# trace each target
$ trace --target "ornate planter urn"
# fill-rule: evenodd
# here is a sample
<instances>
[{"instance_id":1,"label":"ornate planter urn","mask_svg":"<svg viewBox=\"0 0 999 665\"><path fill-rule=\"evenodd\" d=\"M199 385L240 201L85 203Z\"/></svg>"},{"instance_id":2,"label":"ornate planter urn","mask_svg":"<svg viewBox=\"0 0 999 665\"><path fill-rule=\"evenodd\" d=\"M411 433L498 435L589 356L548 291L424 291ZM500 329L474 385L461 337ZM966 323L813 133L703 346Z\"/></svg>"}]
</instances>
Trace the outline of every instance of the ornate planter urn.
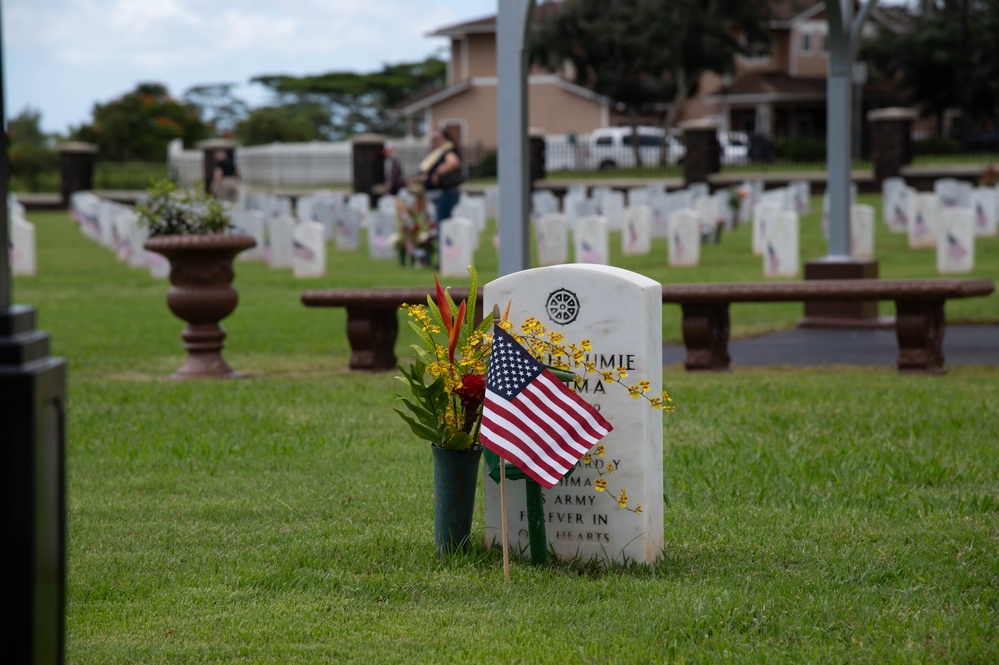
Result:
<instances>
[{"instance_id":1,"label":"ornate planter urn","mask_svg":"<svg viewBox=\"0 0 999 665\"><path fill-rule=\"evenodd\" d=\"M167 304L172 313L189 324L182 334L187 355L185 362L170 378L179 379L208 378L236 378L242 376L228 365L221 355L227 333L218 323L234 311L238 301L238 294L232 283L234 277L233 260L238 253L257 245L251 236L238 235L208 234L153 237L144 243L145 249L162 255L169 260L171 287L167 294Z\"/></svg>"}]
</instances>

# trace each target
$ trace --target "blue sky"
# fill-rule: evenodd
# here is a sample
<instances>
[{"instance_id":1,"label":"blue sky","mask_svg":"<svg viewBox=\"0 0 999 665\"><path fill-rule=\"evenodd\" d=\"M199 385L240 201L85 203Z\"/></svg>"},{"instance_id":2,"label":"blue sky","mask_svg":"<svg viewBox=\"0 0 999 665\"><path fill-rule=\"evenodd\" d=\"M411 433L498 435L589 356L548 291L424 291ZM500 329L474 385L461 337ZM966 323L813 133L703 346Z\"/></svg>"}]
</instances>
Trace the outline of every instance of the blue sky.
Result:
<instances>
[{"instance_id":1,"label":"blue sky","mask_svg":"<svg viewBox=\"0 0 999 665\"><path fill-rule=\"evenodd\" d=\"M58 0L3 0L3 23L6 113L10 118L28 107L41 111L44 130L59 133L89 120L94 103L107 101L133 89L139 82L161 82L178 98L191 85L230 82L242 84L237 93L252 105L266 103L266 90L247 83L251 77L263 74L301 75L336 70L367 72L380 69L383 64L418 60L447 45L447 39L426 37L427 33L442 26L495 14L498 0L378 0L370 3L351 0Z\"/></svg>"}]
</instances>

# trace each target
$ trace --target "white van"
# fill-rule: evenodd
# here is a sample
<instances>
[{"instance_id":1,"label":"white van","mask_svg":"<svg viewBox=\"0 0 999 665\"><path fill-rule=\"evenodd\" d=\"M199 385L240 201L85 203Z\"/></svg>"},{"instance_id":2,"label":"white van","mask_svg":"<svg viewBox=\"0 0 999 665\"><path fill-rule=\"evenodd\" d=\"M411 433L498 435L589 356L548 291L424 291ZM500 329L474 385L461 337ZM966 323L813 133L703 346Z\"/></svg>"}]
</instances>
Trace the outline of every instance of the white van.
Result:
<instances>
[{"instance_id":1,"label":"white van","mask_svg":"<svg viewBox=\"0 0 999 665\"><path fill-rule=\"evenodd\" d=\"M586 167L590 169L606 170L620 167L629 168L637 166L634 153L632 128L628 127L613 127L594 130L587 138ZM659 166L664 131L661 127L639 126L637 130L641 166L654 167ZM685 152L685 146L671 133L667 138L667 148L666 163L671 166L682 162Z\"/></svg>"}]
</instances>

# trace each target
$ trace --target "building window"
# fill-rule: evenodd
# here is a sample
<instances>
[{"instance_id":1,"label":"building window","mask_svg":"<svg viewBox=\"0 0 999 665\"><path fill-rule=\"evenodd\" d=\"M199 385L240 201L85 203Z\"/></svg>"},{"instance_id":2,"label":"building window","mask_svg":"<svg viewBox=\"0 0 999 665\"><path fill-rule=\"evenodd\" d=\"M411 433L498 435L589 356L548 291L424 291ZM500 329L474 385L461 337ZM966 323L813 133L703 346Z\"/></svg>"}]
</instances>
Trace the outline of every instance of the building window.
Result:
<instances>
[{"instance_id":1,"label":"building window","mask_svg":"<svg viewBox=\"0 0 999 665\"><path fill-rule=\"evenodd\" d=\"M811 33L803 33L801 36L801 52L804 54L810 54L811 50Z\"/></svg>"}]
</instances>

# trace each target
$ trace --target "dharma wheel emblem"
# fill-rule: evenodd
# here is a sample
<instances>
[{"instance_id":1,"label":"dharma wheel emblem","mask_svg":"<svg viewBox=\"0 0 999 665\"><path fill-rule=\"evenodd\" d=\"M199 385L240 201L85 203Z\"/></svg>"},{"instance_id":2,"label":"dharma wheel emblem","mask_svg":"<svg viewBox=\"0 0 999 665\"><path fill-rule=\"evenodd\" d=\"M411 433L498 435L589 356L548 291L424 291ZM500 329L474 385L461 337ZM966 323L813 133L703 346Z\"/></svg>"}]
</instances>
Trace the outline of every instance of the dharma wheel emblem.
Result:
<instances>
[{"instance_id":1,"label":"dharma wheel emblem","mask_svg":"<svg viewBox=\"0 0 999 665\"><path fill-rule=\"evenodd\" d=\"M563 288L552 292L548 297L545 308L551 321L560 325L566 325L573 322L577 317L580 307L578 299L574 293Z\"/></svg>"}]
</instances>

